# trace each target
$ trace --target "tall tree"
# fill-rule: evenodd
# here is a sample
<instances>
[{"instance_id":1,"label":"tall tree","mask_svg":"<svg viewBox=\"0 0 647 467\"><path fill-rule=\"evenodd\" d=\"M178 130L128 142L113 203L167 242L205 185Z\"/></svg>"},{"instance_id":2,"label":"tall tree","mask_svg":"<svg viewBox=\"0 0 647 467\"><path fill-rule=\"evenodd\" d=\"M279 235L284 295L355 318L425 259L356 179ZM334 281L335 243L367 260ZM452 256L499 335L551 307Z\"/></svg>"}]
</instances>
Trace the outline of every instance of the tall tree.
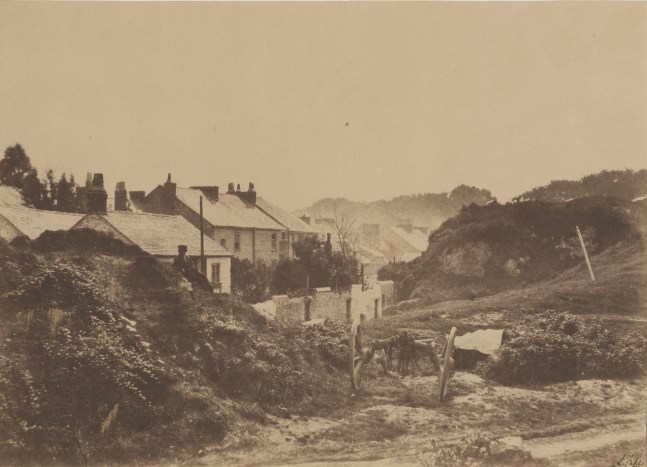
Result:
<instances>
[{"instance_id":1,"label":"tall tree","mask_svg":"<svg viewBox=\"0 0 647 467\"><path fill-rule=\"evenodd\" d=\"M20 144L15 144L17 145L8 147L5 151L4 158L0 160L0 184L21 188L23 187L23 180L30 174L33 169L30 162L29 158Z\"/></svg>"},{"instance_id":2,"label":"tall tree","mask_svg":"<svg viewBox=\"0 0 647 467\"><path fill-rule=\"evenodd\" d=\"M71 212L75 212L76 208L74 179L72 175L69 182L65 173L63 173L57 184L57 204L56 206L58 211Z\"/></svg>"},{"instance_id":3,"label":"tall tree","mask_svg":"<svg viewBox=\"0 0 647 467\"><path fill-rule=\"evenodd\" d=\"M58 191L57 182L55 181L54 176L52 169L49 169L46 174L46 177L43 181L43 197L42 208L49 210L56 210Z\"/></svg>"},{"instance_id":4,"label":"tall tree","mask_svg":"<svg viewBox=\"0 0 647 467\"><path fill-rule=\"evenodd\" d=\"M28 205L30 205L36 208L43 208L44 204L43 200L45 196L44 187L38 177L36 169L32 169L24 178L22 182L22 193L24 198Z\"/></svg>"}]
</instances>

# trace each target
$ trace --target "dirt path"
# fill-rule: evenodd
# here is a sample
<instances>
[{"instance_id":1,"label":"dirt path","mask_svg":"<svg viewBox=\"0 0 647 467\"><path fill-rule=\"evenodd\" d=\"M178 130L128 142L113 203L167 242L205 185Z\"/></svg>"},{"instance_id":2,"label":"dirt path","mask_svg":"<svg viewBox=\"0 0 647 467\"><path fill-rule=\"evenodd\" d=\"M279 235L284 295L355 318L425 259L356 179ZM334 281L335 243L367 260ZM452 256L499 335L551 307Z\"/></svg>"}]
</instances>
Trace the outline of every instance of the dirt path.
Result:
<instances>
[{"instance_id":1,"label":"dirt path","mask_svg":"<svg viewBox=\"0 0 647 467\"><path fill-rule=\"evenodd\" d=\"M232 432L221 445L209 448L204 456L190 463L205 465L412 465L438 465L451 464L452 455L463 456L484 437L492 442L489 449L505 450L510 443L534 465L610 465L626 454L643 455L645 435L645 390L642 383L594 380L555 384L538 388L515 388L492 385L470 373L457 372L451 383L448 400L440 404L437 400L435 376L420 377L374 376L368 379L365 393L350 399L346 409L326 417L275 419L265 426L242 426ZM518 466L518 457L509 462Z\"/></svg>"}]
</instances>

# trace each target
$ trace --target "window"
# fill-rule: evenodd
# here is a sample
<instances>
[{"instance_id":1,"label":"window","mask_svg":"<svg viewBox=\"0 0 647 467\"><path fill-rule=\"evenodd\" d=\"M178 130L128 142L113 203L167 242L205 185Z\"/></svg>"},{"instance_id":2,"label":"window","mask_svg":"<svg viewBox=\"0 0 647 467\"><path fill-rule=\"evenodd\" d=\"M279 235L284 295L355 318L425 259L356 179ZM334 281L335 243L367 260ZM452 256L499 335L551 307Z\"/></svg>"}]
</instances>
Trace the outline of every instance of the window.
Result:
<instances>
[{"instance_id":1,"label":"window","mask_svg":"<svg viewBox=\"0 0 647 467\"><path fill-rule=\"evenodd\" d=\"M220 283L220 263L213 263L211 266L211 282L214 283Z\"/></svg>"},{"instance_id":2,"label":"window","mask_svg":"<svg viewBox=\"0 0 647 467\"><path fill-rule=\"evenodd\" d=\"M220 241L220 245L225 248L226 248L226 239L222 238Z\"/></svg>"},{"instance_id":3,"label":"window","mask_svg":"<svg viewBox=\"0 0 647 467\"><path fill-rule=\"evenodd\" d=\"M234 250L236 251L240 251L240 232L238 231L234 233Z\"/></svg>"},{"instance_id":4,"label":"window","mask_svg":"<svg viewBox=\"0 0 647 467\"><path fill-rule=\"evenodd\" d=\"M282 232L282 235L281 233L282 240L286 240L287 238L287 232Z\"/></svg>"},{"instance_id":5,"label":"window","mask_svg":"<svg viewBox=\"0 0 647 467\"><path fill-rule=\"evenodd\" d=\"M274 232L271 237L271 247L274 252L277 248L277 236Z\"/></svg>"}]
</instances>

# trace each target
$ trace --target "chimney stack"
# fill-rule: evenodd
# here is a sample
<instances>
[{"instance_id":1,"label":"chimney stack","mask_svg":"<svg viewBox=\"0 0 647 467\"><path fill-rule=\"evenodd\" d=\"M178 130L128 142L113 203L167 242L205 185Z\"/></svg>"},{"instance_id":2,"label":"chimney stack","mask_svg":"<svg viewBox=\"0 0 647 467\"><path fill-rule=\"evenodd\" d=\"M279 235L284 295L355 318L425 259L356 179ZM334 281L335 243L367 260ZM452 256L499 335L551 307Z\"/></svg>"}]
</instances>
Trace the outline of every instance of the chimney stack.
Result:
<instances>
[{"instance_id":1,"label":"chimney stack","mask_svg":"<svg viewBox=\"0 0 647 467\"><path fill-rule=\"evenodd\" d=\"M161 206L163 214L175 214L176 198L176 184L171 181L171 175L169 172L164 188L162 198L162 206Z\"/></svg>"},{"instance_id":2,"label":"chimney stack","mask_svg":"<svg viewBox=\"0 0 647 467\"><path fill-rule=\"evenodd\" d=\"M190 189L197 189L201 191L204 197L211 202L217 202L219 198L219 186L191 186Z\"/></svg>"},{"instance_id":3,"label":"chimney stack","mask_svg":"<svg viewBox=\"0 0 647 467\"><path fill-rule=\"evenodd\" d=\"M304 215L300 217L306 224L310 225L311 223L311 217L306 215Z\"/></svg>"},{"instance_id":4,"label":"chimney stack","mask_svg":"<svg viewBox=\"0 0 647 467\"><path fill-rule=\"evenodd\" d=\"M117 182L115 192L114 211L127 211L127 202L128 198L126 189L125 182L121 181L122 182Z\"/></svg>"},{"instance_id":5,"label":"chimney stack","mask_svg":"<svg viewBox=\"0 0 647 467\"><path fill-rule=\"evenodd\" d=\"M249 182L249 187L247 193L247 201L252 204L256 204L256 193L253 182Z\"/></svg>"},{"instance_id":6,"label":"chimney stack","mask_svg":"<svg viewBox=\"0 0 647 467\"><path fill-rule=\"evenodd\" d=\"M233 193L235 192L234 183L232 182L231 181L228 185L228 189L227 193Z\"/></svg>"},{"instance_id":7,"label":"chimney stack","mask_svg":"<svg viewBox=\"0 0 647 467\"><path fill-rule=\"evenodd\" d=\"M106 213L107 209L107 193L104 187L103 174L99 173L95 173L92 179L91 184L87 192L87 211L90 213Z\"/></svg>"},{"instance_id":8,"label":"chimney stack","mask_svg":"<svg viewBox=\"0 0 647 467\"><path fill-rule=\"evenodd\" d=\"M247 203L256 204L257 197L253 182L249 182L249 187L247 191L241 191L239 183L236 193L240 199Z\"/></svg>"}]
</instances>

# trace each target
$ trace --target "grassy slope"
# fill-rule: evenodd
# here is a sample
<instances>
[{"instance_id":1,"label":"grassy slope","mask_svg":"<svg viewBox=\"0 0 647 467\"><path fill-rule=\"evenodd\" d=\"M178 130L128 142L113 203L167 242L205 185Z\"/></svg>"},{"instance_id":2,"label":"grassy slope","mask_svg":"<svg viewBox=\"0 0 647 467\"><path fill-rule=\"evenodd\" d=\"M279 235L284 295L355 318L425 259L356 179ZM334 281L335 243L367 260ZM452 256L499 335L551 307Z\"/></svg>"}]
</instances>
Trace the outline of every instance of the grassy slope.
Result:
<instances>
[{"instance_id":1,"label":"grassy slope","mask_svg":"<svg viewBox=\"0 0 647 467\"><path fill-rule=\"evenodd\" d=\"M82 453L92 462L125 462L182 458L244 426L268 422L267 414L288 417L292 414L312 414L335 407L347 398L345 366L345 332L333 326L322 330L268 323L258 317L251 308L235 298L219 297L207 293L191 292L180 286L180 278L170 267L148 258L134 275L138 252L112 254L100 238L91 238L92 248L65 244L57 251L41 251L35 245L16 248L1 244L0 252L0 306L4 322L0 347L0 401L3 407L20 407L22 412L13 411L1 419L3 437L0 454L13 462L70 463L83 462ZM116 394L87 394L95 389L80 388L64 372L74 375L87 368L111 384L114 373L106 373L95 365L96 357L81 360L73 351L62 366L56 369L69 387L57 388L47 384L47 375L51 368L33 351L58 342L65 333L86 333L76 316L81 311L74 308L75 298L68 295L70 304L49 304L63 309L64 316L56 332L34 333L25 317L30 297L21 303L8 301L15 283L32 282L31 270L61 263L54 275L71 268L92 279L92 295L117 316L130 320L110 329L113 342L121 342L156 369L162 378L153 405L141 412L129 409L129 403ZM89 401L90 411L78 411L75 433L59 421L70 416L66 405L49 406L45 412L23 398L16 374L44 400L64 400L69 390L82 390ZM106 435L100 433L101 424L117 401L121 406ZM36 435L51 441L49 447L32 434L21 432L21 425L34 426ZM101 342L90 331L88 352ZM113 361L109 351L101 358L119 365L129 365L127 361ZM49 292L44 289L39 298L44 303L50 302ZM49 327L46 314L42 324ZM116 350L113 358L122 358ZM29 256L29 265L22 260Z\"/></svg>"},{"instance_id":2,"label":"grassy slope","mask_svg":"<svg viewBox=\"0 0 647 467\"><path fill-rule=\"evenodd\" d=\"M447 332L450 327L458 323L459 334L486 327L503 327L527 314L550 310L580 314L605 319L610 327L623 330L634 329L647 336L647 257L644 244L640 241L622 242L593 257L592 264L597 280L591 283L585 264L580 264L565 271L555 278L526 287L472 300L462 300L438 303L424 309L405 312L369 324L368 336L385 337L401 330L412 330L421 335L428 335L433 331Z\"/></svg>"},{"instance_id":3,"label":"grassy slope","mask_svg":"<svg viewBox=\"0 0 647 467\"><path fill-rule=\"evenodd\" d=\"M469 299L526 287L530 284L553 278L582 261L581 252L575 229L577 224L583 233L589 254L594 257L621 241L631 241L641 237L641 225L647 224L647 209L637 204L617 199L597 197L580 199L565 203L552 203L532 202L516 204L468 207L431 234L429 248L422 257L408 264L406 270L398 278L401 292L414 298L421 298L428 304L451 300Z\"/></svg>"}]
</instances>

